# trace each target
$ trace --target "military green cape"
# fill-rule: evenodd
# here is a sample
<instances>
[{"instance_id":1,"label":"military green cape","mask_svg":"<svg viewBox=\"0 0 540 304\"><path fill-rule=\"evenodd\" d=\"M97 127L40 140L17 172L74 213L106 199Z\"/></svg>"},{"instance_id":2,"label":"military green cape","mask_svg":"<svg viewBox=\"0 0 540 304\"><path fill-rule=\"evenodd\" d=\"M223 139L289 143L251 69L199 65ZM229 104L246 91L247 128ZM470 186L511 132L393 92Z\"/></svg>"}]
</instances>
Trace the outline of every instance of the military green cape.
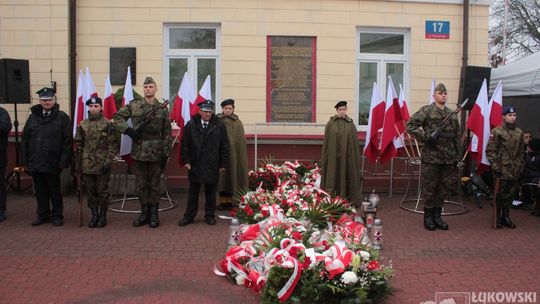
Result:
<instances>
[{"instance_id":1,"label":"military green cape","mask_svg":"<svg viewBox=\"0 0 540 304\"><path fill-rule=\"evenodd\" d=\"M332 195L338 195L343 198L346 198L353 202L357 199L359 182L359 145L356 128L350 117L340 118L336 115L330 119L325 128L325 133L321 159L321 187Z\"/></svg>"},{"instance_id":2,"label":"military green cape","mask_svg":"<svg viewBox=\"0 0 540 304\"><path fill-rule=\"evenodd\" d=\"M220 178L218 188L219 192L226 192L234 195L237 191L247 187L248 181L247 143L246 142L243 124L237 115L233 114L230 116L223 116L221 113L216 116L218 116L226 128L229 142L229 162L226 167L226 171L222 172Z\"/></svg>"}]
</instances>

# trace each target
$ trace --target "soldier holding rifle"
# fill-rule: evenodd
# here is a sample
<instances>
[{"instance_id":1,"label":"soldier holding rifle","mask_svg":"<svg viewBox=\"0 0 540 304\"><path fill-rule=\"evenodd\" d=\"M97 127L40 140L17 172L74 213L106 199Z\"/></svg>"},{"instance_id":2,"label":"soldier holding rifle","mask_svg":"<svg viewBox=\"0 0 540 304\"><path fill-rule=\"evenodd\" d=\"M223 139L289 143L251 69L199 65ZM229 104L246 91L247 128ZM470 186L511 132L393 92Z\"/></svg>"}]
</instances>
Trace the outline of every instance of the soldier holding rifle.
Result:
<instances>
[{"instance_id":1,"label":"soldier holding rifle","mask_svg":"<svg viewBox=\"0 0 540 304\"><path fill-rule=\"evenodd\" d=\"M146 77L143 84L145 98L141 100L135 99L118 111L113 118L119 131L129 136L133 141L131 154L135 162L135 170L138 192L138 197L141 204L141 215L133 221L133 226L138 227L148 224L152 228L159 227L159 219L158 215L159 203L162 193L161 176L166 165L172 143L171 130L171 125L167 106L167 102L161 103L154 97L157 90L156 83L152 77ZM132 127L127 124L131 118Z\"/></svg>"},{"instance_id":2,"label":"soldier holding rifle","mask_svg":"<svg viewBox=\"0 0 540 304\"><path fill-rule=\"evenodd\" d=\"M460 162L459 123L456 114L462 109L458 107L454 112L446 106L447 100L447 91L444 84L440 83L436 87L433 95L435 102L422 108L413 114L407 125L407 131L424 144L421 156L421 163L422 187L424 202L424 227L428 230L447 230L449 225L441 219L442 208L447 197L456 164Z\"/></svg>"},{"instance_id":3,"label":"soldier holding rifle","mask_svg":"<svg viewBox=\"0 0 540 304\"><path fill-rule=\"evenodd\" d=\"M502 125L492 130L488 144L486 148L486 154L499 187L494 191L496 208L496 228L501 228L504 226L514 229L516 226L509 217L510 207L519 186L518 181L523 168L524 161L522 156L524 143L523 139L522 132L515 124L516 118L516 112L514 107L510 106L505 106L503 110L503 121Z\"/></svg>"}]
</instances>

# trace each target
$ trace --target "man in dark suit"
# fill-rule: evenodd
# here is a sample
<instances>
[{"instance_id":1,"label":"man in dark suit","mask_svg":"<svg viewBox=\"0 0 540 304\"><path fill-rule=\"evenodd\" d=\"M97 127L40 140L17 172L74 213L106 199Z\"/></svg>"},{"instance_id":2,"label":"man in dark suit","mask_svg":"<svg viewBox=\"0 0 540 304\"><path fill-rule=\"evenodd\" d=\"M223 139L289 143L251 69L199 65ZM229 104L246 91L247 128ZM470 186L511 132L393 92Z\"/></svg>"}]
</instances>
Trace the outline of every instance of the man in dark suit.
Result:
<instances>
[{"instance_id":1,"label":"man in dark suit","mask_svg":"<svg viewBox=\"0 0 540 304\"><path fill-rule=\"evenodd\" d=\"M10 117L8 113L4 108L0 107L0 223L6 219L5 211L6 213L6 193L5 174L7 162L7 157L8 135L12 128L12 125Z\"/></svg>"}]
</instances>

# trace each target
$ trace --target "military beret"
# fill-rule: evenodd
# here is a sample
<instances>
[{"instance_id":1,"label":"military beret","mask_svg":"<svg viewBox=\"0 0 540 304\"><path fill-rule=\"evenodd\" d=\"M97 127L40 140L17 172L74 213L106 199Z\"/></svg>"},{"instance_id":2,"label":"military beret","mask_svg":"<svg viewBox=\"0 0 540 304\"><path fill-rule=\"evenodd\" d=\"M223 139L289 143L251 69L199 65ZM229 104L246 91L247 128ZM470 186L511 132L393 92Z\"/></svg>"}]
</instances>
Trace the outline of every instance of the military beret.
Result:
<instances>
[{"instance_id":1,"label":"military beret","mask_svg":"<svg viewBox=\"0 0 540 304\"><path fill-rule=\"evenodd\" d=\"M198 104L198 105L201 110L207 112L212 112L214 111L214 107L215 103L208 99Z\"/></svg>"},{"instance_id":2,"label":"military beret","mask_svg":"<svg viewBox=\"0 0 540 304\"><path fill-rule=\"evenodd\" d=\"M514 107L510 105L503 107L503 115L506 115L510 113L516 113L516 111Z\"/></svg>"},{"instance_id":3,"label":"military beret","mask_svg":"<svg viewBox=\"0 0 540 304\"><path fill-rule=\"evenodd\" d=\"M144 81L143 84L144 85L152 84L156 84L156 83L152 77L151 76L147 76Z\"/></svg>"},{"instance_id":4,"label":"military beret","mask_svg":"<svg viewBox=\"0 0 540 304\"><path fill-rule=\"evenodd\" d=\"M540 151L540 139L536 138L533 138L529 141L528 146L529 148L534 151Z\"/></svg>"},{"instance_id":5,"label":"military beret","mask_svg":"<svg viewBox=\"0 0 540 304\"><path fill-rule=\"evenodd\" d=\"M44 87L43 88L36 92L39 96L39 99L47 100L51 99L55 96L55 92L54 88Z\"/></svg>"},{"instance_id":6,"label":"military beret","mask_svg":"<svg viewBox=\"0 0 540 304\"><path fill-rule=\"evenodd\" d=\"M222 100L221 107L224 107L228 105L232 105L234 108L235 103L234 99L225 99L223 102Z\"/></svg>"},{"instance_id":7,"label":"military beret","mask_svg":"<svg viewBox=\"0 0 540 304\"><path fill-rule=\"evenodd\" d=\"M346 107L347 106L347 102L345 101L339 101L334 107L337 109L344 106Z\"/></svg>"},{"instance_id":8,"label":"military beret","mask_svg":"<svg viewBox=\"0 0 540 304\"><path fill-rule=\"evenodd\" d=\"M98 97L92 97L86 101L86 104L87 106L91 104L100 104L98 105L102 106L102 99Z\"/></svg>"},{"instance_id":9,"label":"military beret","mask_svg":"<svg viewBox=\"0 0 540 304\"><path fill-rule=\"evenodd\" d=\"M445 92L447 92L447 90L444 84L442 83L438 83L434 90L434 91Z\"/></svg>"}]
</instances>

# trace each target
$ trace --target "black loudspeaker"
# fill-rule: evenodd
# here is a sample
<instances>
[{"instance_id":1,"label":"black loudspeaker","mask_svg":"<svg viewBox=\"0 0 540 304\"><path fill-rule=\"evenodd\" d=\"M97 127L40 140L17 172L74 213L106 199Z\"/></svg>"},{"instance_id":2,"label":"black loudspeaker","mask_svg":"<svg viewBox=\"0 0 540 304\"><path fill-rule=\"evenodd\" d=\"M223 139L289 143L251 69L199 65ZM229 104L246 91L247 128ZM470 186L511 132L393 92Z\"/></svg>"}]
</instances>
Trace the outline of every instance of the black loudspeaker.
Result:
<instances>
[{"instance_id":1,"label":"black loudspeaker","mask_svg":"<svg viewBox=\"0 0 540 304\"><path fill-rule=\"evenodd\" d=\"M0 59L0 103L30 103L30 90L29 67L29 60L13 59Z\"/></svg>"},{"instance_id":2,"label":"black loudspeaker","mask_svg":"<svg viewBox=\"0 0 540 304\"><path fill-rule=\"evenodd\" d=\"M462 83L463 86L462 91L462 100L458 102L462 103L465 99L469 98L469 102L465 105L464 110L471 110L476 101L476 97L477 98L484 79L488 80L487 81L487 86L489 91L489 85L491 72L491 68L487 67L471 66L466 66L464 75L464 79Z\"/></svg>"}]
</instances>

